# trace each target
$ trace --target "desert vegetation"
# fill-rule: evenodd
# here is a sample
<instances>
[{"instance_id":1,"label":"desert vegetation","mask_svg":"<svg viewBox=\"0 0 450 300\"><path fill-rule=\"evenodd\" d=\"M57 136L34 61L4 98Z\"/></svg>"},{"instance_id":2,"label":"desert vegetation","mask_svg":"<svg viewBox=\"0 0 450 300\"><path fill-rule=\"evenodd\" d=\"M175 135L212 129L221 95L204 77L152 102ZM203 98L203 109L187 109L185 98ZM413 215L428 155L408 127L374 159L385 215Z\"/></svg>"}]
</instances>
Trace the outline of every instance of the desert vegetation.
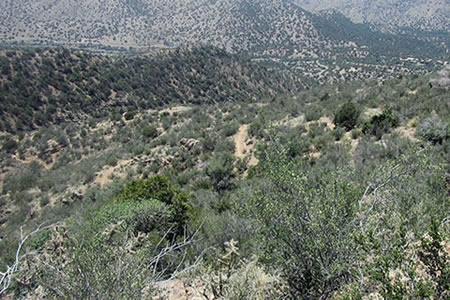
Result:
<instances>
[{"instance_id":1,"label":"desert vegetation","mask_svg":"<svg viewBox=\"0 0 450 300\"><path fill-rule=\"evenodd\" d=\"M65 50L7 51L1 55L5 66L1 84L2 131L0 137L0 237L1 292L5 297L47 299L149 299L153 297L196 297L208 299L359 299L366 297L393 299L446 299L449 295L449 149L450 141L448 88L434 83L443 73L315 86L305 90L299 78L271 70L213 48L189 48L149 57L104 57ZM54 70L47 74L43 62L46 58ZM66 99L78 96L81 102ZM45 74L52 78L42 81Z\"/></svg>"}]
</instances>

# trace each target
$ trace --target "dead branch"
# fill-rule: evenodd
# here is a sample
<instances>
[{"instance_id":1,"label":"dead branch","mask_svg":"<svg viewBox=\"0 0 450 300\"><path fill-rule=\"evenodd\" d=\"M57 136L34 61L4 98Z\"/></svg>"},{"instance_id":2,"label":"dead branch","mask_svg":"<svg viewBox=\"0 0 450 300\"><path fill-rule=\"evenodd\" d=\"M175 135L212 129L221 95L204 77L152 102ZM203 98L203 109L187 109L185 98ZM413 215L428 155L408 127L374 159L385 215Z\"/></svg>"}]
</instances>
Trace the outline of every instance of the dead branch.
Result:
<instances>
[{"instance_id":1,"label":"dead branch","mask_svg":"<svg viewBox=\"0 0 450 300\"><path fill-rule=\"evenodd\" d=\"M41 223L35 230L31 232L24 236L23 230L23 226L20 227L20 237L18 245L15 256L15 259L12 265L6 267L6 271L0 273L0 296L9 288L14 276L18 270L21 260L25 255L20 254L26 241L32 236L36 234L41 231L45 230L51 227L53 225L44 226L45 223Z\"/></svg>"}]
</instances>

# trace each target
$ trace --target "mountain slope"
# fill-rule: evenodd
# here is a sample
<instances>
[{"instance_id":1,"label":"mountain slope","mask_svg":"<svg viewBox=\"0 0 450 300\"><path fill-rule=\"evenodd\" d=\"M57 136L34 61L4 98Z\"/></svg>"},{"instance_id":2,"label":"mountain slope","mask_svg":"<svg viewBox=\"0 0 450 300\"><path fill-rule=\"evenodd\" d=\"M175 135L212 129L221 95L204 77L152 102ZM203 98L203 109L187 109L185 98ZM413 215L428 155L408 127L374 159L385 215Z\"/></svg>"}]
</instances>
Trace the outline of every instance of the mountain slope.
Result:
<instances>
[{"instance_id":1,"label":"mountain slope","mask_svg":"<svg viewBox=\"0 0 450 300\"><path fill-rule=\"evenodd\" d=\"M249 60L236 55L231 55L219 49L208 47L178 49L150 56L128 57L112 57L93 55L66 50L8 51L0 52L0 111L2 115L0 129L10 131L21 130L69 119L78 119L85 114L105 114L111 106L122 107L122 111L131 111L156 107L171 103L208 103L247 100L276 93L294 91L304 87L299 80L250 62Z\"/></svg>"},{"instance_id":2,"label":"mountain slope","mask_svg":"<svg viewBox=\"0 0 450 300\"><path fill-rule=\"evenodd\" d=\"M275 1L259 0L250 1L240 0L236 1L224 0L213 1L205 0L196 0L187 2L182 0L124 1L117 2L108 0L84 0L80 1L66 0L57 2L45 0L33 1L21 0L0 2L2 41L51 41L68 44L89 43L118 46L176 45L198 42L210 44L234 51L246 51L261 47L277 47L281 44L292 43L302 46L326 41L313 26L309 14L289 2L279 0Z\"/></svg>"},{"instance_id":3,"label":"mountain slope","mask_svg":"<svg viewBox=\"0 0 450 300\"><path fill-rule=\"evenodd\" d=\"M387 30L398 27L406 26L418 29L427 30L450 31L450 2L447 0L400 0L347 0L295 0L295 2L305 9L312 11L317 11L331 9L336 9L355 22L362 23L368 23Z\"/></svg>"}]
</instances>

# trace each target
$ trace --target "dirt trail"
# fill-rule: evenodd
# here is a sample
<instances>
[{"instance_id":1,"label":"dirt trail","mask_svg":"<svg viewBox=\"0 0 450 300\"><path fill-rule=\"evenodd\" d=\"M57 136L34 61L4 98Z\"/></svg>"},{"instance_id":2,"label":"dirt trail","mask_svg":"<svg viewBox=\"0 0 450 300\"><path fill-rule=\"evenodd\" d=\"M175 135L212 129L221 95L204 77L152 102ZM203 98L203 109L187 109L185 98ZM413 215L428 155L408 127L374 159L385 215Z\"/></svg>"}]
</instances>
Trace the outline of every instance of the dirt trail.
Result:
<instances>
[{"instance_id":1,"label":"dirt trail","mask_svg":"<svg viewBox=\"0 0 450 300\"><path fill-rule=\"evenodd\" d=\"M27 156L23 160L19 158L17 154L12 155L12 159L13 158L18 161L25 164L28 164L32 162L36 162L40 164L44 169L48 170L52 168L54 164L59 153L53 153L49 156L51 156L51 163L47 163L38 157L37 155Z\"/></svg>"},{"instance_id":2,"label":"dirt trail","mask_svg":"<svg viewBox=\"0 0 450 300\"><path fill-rule=\"evenodd\" d=\"M255 148L255 140L251 139L250 141L248 138L248 129L249 125L241 125L237 132L234 136L235 148L235 158L243 159L250 156L250 159L247 166L255 166L258 162L257 158L255 157L253 152Z\"/></svg>"},{"instance_id":3,"label":"dirt trail","mask_svg":"<svg viewBox=\"0 0 450 300\"><path fill-rule=\"evenodd\" d=\"M328 128L331 130L334 130L336 126L334 124L332 120L328 117L322 117L319 119L319 123L326 123Z\"/></svg>"},{"instance_id":4,"label":"dirt trail","mask_svg":"<svg viewBox=\"0 0 450 300\"><path fill-rule=\"evenodd\" d=\"M248 135L248 125L241 125L238 131L235 135L234 137L235 147L235 156L238 158L244 158L246 153L246 139Z\"/></svg>"}]
</instances>

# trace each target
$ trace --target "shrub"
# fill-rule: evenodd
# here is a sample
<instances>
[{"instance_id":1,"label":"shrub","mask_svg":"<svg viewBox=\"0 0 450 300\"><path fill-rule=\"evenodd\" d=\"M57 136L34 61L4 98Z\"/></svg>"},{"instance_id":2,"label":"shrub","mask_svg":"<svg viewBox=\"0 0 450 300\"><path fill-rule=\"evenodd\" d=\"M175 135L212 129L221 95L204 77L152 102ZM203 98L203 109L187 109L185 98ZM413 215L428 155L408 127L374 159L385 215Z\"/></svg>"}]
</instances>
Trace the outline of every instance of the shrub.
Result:
<instances>
[{"instance_id":1,"label":"shrub","mask_svg":"<svg viewBox=\"0 0 450 300\"><path fill-rule=\"evenodd\" d=\"M9 191L13 193L24 191L37 185L40 175L42 171L42 167L38 162L34 162L24 165L16 170L9 172L6 176L4 182L3 191Z\"/></svg>"},{"instance_id":2,"label":"shrub","mask_svg":"<svg viewBox=\"0 0 450 300\"><path fill-rule=\"evenodd\" d=\"M147 138L154 138L158 136L158 132L157 128L153 125L149 126L147 126L142 129L142 135Z\"/></svg>"},{"instance_id":3,"label":"shrub","mask_svg":"<svg viewBox=\"0 0 450 300\"><path fill-rule=\"evenodd\" d=\"M210 163L206 169L206 173L209 177L213 185L216 192L221 193L225 191L233 188L235 184L234 179L235 175L233 170L234 158L231 154L227 153L221 153L212 159Z\"/></svg>"},{"instance_id":4,"label":"shrub","mask_svg":"<svg viewBox=\"0 0 450 300\"><path fill-rule=\"evenodd\" d=\"M345 133L345 129L341 127L336 127L331 133L331 134L334 138L337 142L338 141L343 137Z\"/></svg>"},{"instance_id":5,"label":"shrub","mask_svg":"<svg viewBox=\"0 0 450 300\"><path fill-rule=\"evenodd\" d=\"M345 284L351 277L350 269L355 260L351 230L351 221L355 216L357 199L361 196L359 191L340 174L325 172L318 183L308 184L304 163L288 159L283 150L270 149L269 154L262 166L266 175L248 200L242 195L245 200L238 204L243 206L245 211L256 220L265 254L264 260L269 264L275 264L282 268L282 272L288 283L292 298L309 298L314 299L320 296L328 295Z\"/></svg>"},{"instance_id":6,"label":"shrub","mask_svg":"<svg viewBox=\"0 0 450 300\"><path fill-rule=\"evenodd\" d=\"M320 107L317 105L310 105L306 107L305 112L305 117L306 121L315 121L319 120L322 115L322 111Z\"/></svg>"},{"instance_id":7,"label":"shrub","mask_svg":"<svg viewBox=\"0 0 450 300\"><path fill-rule=\"evenodd\" d=\"M445 122L440 119L436 117L432 117L423 121L420 125L417 132L419 136L435 145L437 144L441 144L450 138L450 122Z\"/></svg>"},{"instance_id":8,"label":"shrub","mask_svg":"<svg viewBox=\"0 0 450 300\"><path fill-rule=\"evenodd\" d=\"M125 113L124 116L125 120L129 121L130 120L134 119L136 112L134 111L129 111Z\"/></svg>"},{"instance_id":9,"label":"shrub","mask_svg":"<svg viewBox=\"0 0 450 300\"><path fill-rule=\"evenodd\" d=\"M394 115L391 107L386 107L382 113L378 115L373 116L370 121L366 122L363 126L362 131L364 134L368 134L373 135L377 137L377 139L381 139L382 135L389 132L393 128L397 127L399 124L399 120L398 116Z\"/></svg>"},{"instance_id":10,"label":"shrub","mask_svg":"<svg viewBox=\"0 0 450 300\"><path fill-rule=\"evenodd\" d=\"M355 129L351 131L351 135L352 139L357 139L361 136L362 132L361 129Z\"/></svg>"},{"instance_id":11,"label":"shrub","mask_svg":"<svg viewBox=\"0 0 450 300\"><path fill-rule=\"evenodd\" d=\"M46 263L28 263L22 270L22 274L35 285L42 285L47 295L57 299L149 299L154 292L153 284L162 279L166 279L185 262L186 253L184 249L189 243L188 239L176 242L166 235L170 228L163 228L161 232L151 229L165 224L165 204L155 200L136 202L111 202L88 216L83 224L74 224L70 229L62 226L52 232L51 242L58 240L58 251L64 250L64 255L50 255L45 253L48 246L44 244L43 248L44 254L38 260ZM153 218L160 212L162 218Z\"/></svg>"},{"instance_id":12,"label":"shrub","mask_svg":"<svg viewBox=\"0 0 450 300\"><path fill-rule=\"evenodd\" d=\"M235 121L225 124L221 131L221 135L227 137L234 135L238 130L239 128L239 123Z\"/></svg>"},{"instance_id":13,"label":"shrub","mask_svg":"<svg viewBox=\"0 0 450 300\"><path fill-rule=\"evenodd\" d=\"M249 135L252 136L260 138L263 138L264 136L264 125L260 118L256 118L250 125L248 131Z\"/></svg>"},{"instance_id":14,"label":"shrub","mask_svg":"<svg viewBox=\"0 0 450 300\"><path fill-rule=\"evenodd\" d=\"M278 275L268 273L258 262L256 257L249 261L241 258L237 245L237 241L232 240L225 242L225 253L218 258L215 266L209 268L205 267L201 270L201 277L206 287L203 293L208 300L210 295L212 299L253 299L257 300L272 299L277 299L281 297L284 283Z\"/></svg>"},{"instance_id":15,"label":"shrub","mask_svg":"<svg viewBox=\"0 0 450 300\"><path fill-rule=\"evenodd\" d=\"M165 203L170 204L175 191L171 185L168 178L163 176L155 176L146 180L138 180L132 181L126 184L123 193L116 198L117 201L139 201L152 199L156 199Z\"/></svg>"},{"instance_id":16,"label":"shrub","mask_svg":"<svg viewBox=\"0 0 450 300\"><path fill-rule=\"evenodd\" d=\"M342 127L349 131L355 127L360 114L360 111L359 111L354 103L350 101L349 101L340 107L340 108L336 113L334 118L334 122L337 126Z\"/></svg>"},{"instance_id":17,"label":"shrub","mask_svg":"<svg viewBox=\"0 0 450 300\"><path fill-rule=\"evenodd\" d=\"M143 180L137 180L127 183L122 194L121 194L116 198L116 202L138 202L152 200L156 200L169 206L171 217L169 221L175 228L175 234L182 234L183 228L192 212L192 208L189 202L189 195L186 194L173 187L170 183L167 177L159 175ZM148 213L144 213L141 215L135 217L144 220L151 215Z\"/></svg>"},{"instance_id":18,"label":"shrub","mask_svg":"<svg viewBox=\"0 0 450 300\"><path fill-rule=\"evenodd\" d=\"M7 153L13 153L17 150L18 144L15 140L10 137L7 137L5 141L3 142L2 149L4 151Z\"/></svg>"}]
</instances>

